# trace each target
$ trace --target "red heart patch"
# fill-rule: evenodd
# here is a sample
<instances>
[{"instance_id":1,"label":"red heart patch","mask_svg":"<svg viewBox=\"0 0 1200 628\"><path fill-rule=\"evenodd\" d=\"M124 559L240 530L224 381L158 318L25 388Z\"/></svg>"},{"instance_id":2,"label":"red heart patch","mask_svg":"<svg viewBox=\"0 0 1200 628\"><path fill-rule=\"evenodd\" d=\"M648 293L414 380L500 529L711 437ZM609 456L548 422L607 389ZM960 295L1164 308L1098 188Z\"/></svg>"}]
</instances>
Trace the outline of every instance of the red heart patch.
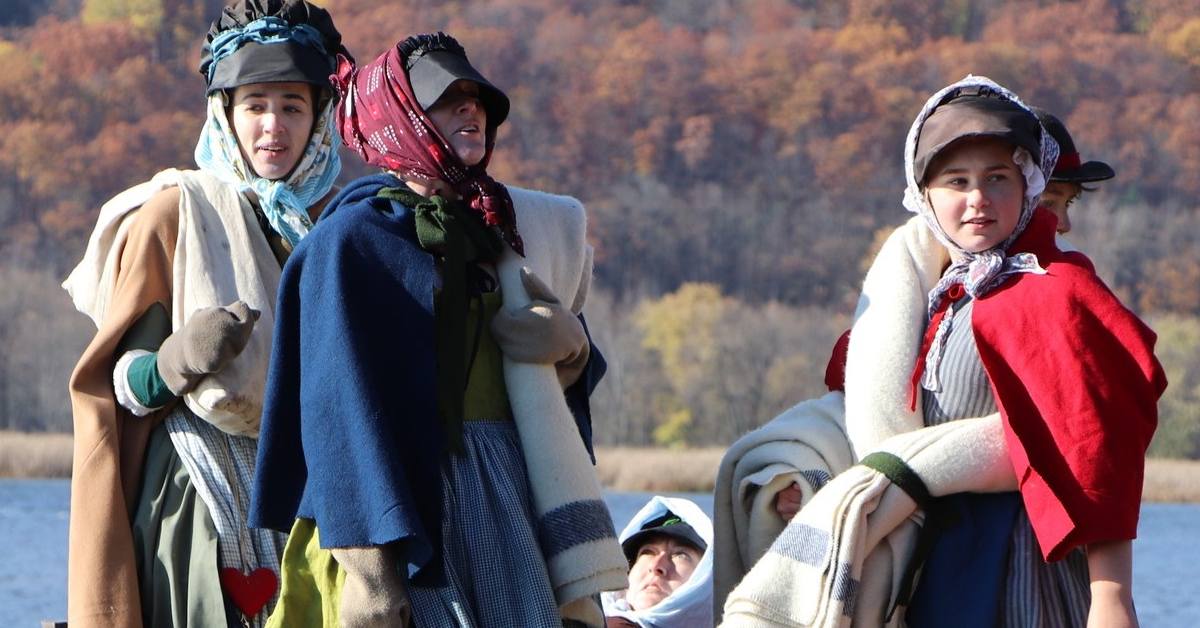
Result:
<instances>
[{"instance_id":1,"label":"red heart patch","mask_svg":"<svg viewBox=\"0 0 1200 628\"><path fill-rule=\"evenodd\" d=\"M244 574L236 568L223 568L219 570L219 577L223 590L246 617L254 617L261 611L263 607L275 594L278 582L278 578L275 572L262 566L248 574Z\"/></svg>"}]
</instances>

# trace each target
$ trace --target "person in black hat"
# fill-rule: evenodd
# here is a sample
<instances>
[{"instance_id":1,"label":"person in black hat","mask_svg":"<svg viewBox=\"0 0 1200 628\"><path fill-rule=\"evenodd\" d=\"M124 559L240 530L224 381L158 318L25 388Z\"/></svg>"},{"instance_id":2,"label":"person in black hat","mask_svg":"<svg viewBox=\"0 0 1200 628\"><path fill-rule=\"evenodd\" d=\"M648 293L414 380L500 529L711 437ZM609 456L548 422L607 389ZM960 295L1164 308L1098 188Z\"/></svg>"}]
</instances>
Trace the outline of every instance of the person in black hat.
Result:
<instances>
[{"instance_id":1,"label":"person in black hat","mask_svg":"<svg viewBox=\"0 0 1200 628\"><path fill-rule=\"evenodd\" d=\"M272 364L253 497L252 524L290 532L283 560L283 585L271 626L316 626L333 614L344 628L391 626L516 626L546 628L603 624L598 594L624 585L626 569L590 456L589 394L603 372L603 360L589 341L581 314L591 271L583 207L576 199L503 185L487 173L499 126L509 114L509 98L471 64L461 43L446 33L409 36L361 67L341 59L334 80L343 100L337 112L345 145L382 171L348 183L283 270L274 356L320 356L312 360L280 358Z\"/></svg>"},{"instance_id":2,"label":"person in black hat","mask_svg":"<svg viewBox=\"0 0 1200 628\"><path fill-rule=\"evenodd\" d=\"M1046 188L1041 197L1041 206L1051 211L1058 219L1057 233L1062 234L1070 233L1071 225L1069 210L1072 204L1086 191L1095 191L1083 184L1108 180L1116 175L1110 164L1097 160L1083 161L1068 130L1058 117L1042 109L1033 108L1039 120L1060 147L1060 156Z\"/></svg>"},{"instance_id":3,"label":"person in black hat","mask_svg":"<svg viewBox=\"0 0 1200 628\"><path fill-rule=\"evenodd\" d=\"M145 626L262 626L275 595L284 536L273 531L249 529L247 516L280 269L284 261L312 226L340 170L331 81L335 55L348 55L327 12L303 0L240 0L226 7L207 33L199 69L207 84L207 118L195 151L198 170L169 170L111 200L103 209L85 257L65 284L79 309L93 318L99 329L72 375L71 390L77 443L71 513L68 612L70 625L122 628Z\"/></svg>"}]
</instances>

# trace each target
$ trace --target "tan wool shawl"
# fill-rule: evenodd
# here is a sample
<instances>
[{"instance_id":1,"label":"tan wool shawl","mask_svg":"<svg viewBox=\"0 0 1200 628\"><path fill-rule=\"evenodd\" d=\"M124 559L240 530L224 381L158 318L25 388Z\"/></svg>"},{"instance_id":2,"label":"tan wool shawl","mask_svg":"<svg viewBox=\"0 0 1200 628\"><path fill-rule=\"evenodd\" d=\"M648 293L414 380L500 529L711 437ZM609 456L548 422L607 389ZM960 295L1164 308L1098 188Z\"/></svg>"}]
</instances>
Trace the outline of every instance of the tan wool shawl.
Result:
<instances>
[{"instance_id":1,"label":"tan wool shawl","mask_svg":"<svg viewBox=\"0 0 1200 628\"><path fill-rule=\"evenodd\" d=\"M170 308L172 275L178 225L178 190L171 189L157 195L133 216L121 239L115 243L118 270L112 280L112 298L93 338L73 372L69 386L73 412L74 435L69 537L68 588L68 624L73 626L135 628L142 626L140 600L130 524L141 480L141 469L149 434L162 419L163 412L139 419L117 404L111 384L117 346L126 332L154 302Z\"/></svg>"}]
</instances>

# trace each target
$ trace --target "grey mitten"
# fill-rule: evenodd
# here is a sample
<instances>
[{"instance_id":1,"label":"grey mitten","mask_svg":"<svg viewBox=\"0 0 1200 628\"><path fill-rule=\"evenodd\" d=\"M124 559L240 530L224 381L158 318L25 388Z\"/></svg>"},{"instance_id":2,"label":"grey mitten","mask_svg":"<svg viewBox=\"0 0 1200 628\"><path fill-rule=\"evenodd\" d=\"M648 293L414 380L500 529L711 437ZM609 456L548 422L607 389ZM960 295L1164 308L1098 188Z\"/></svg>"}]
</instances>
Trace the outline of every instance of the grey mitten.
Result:
<instances>
[{"instance_id":1,"label":"grey mitten","mask_svg":"<svg viewBox=\"0 0 1200 628\"><path fill-rule=\"evenodd\" d=\"M557 377L562 388L565 389L573 384L578 380L586 366L590 355L590 347L585 334L584 341L576 354L572 357L555 364ZM582 323L580 327L582 330Z\"/></svg>"},{"instance_id":2,"label":"grey mitten","mask_svg":"<svg viewBox=\"0 0 1200 628\"><path fill-rule=\"evenodd\" d=\"M345 628L387 628L408 626L411 610L403 578L399 569L399 562L391 548L384 546L355 548L334 548L330 550L334 558L345 572L346 576L341 593L339 612L340 627Z\"/></svg>"},{"instance_id":3,"label":"grey mitten","mask_svg":"<svg viewBox=\"0 0 1200 628\"><path fill-rule=\"evenodd\" d=\"M221 371L245 348L260 312L248 306L245 302L238 301L228 306L216 306L201 309L195 312L183 326L165 339L158 350L157 367L160 375L169 389L179 397L192 390L204 376Z\"/></svg>"},{"instance_id":4,"label":"grey mitten","mask_svg":"<svg viewBox=\"0 0 1200 628\"><path fill-rule=\"evenodd\" d=\"M518 362L556 365L561 383L568 377L567 385L577 379L587 361L589 348L587 336L578 317L560 302L550 289L528 268L521 270L522 283L531 301L527 306L513 310L501 309L490 323L493 336L504 354L511 359Z\"/></svg>"}]
</instances>

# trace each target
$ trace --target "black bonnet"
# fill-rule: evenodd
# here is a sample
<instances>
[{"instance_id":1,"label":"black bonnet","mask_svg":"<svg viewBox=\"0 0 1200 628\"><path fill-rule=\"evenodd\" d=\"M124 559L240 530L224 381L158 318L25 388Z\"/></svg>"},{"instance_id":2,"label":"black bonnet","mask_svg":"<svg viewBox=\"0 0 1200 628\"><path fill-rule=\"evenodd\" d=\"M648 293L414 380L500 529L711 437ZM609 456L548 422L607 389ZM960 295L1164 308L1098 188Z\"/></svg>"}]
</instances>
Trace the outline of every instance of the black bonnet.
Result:
<instances>
[{"instance_id":1,"label":"black bonnet","mask_svg":"<svg viewBox=\"0 0 1200 628\"><path fill-rule=\"evenodd\" d=\"M253 83L272 82L304 82L330 89L329 76L334 72L336 55L340 53L352 58L342 43L342 38L327 11L304 0L239 0L223 10L219 18L212 23L203 47L199 70L208 83L207 93ZM278 18L291 27L306 25L317 31L318 41L313 43L297 40L266 44L250 41L245 42L232 53L220 58L213 69L214 58L213 41L222 34L235 29L244 29L247 25L266 17Z\"/></svg>"},{"instance_id":2,"label":"black bonnet","mask_svg":"<svg viewBox=\"0 0 1200 628\"><path fill-rule=\"evenodd\" d=\"M507 117L510 107L507 96L489 81L472 65L460 43L450 35L439 32L434 34L423 34L411 36L397 44L400 55L404 58L410 84L421 108L428 111L454 81L464 79L477 83L480 88L480 99L487 113L487 126L497 128Z\"/></svg>"}]
</instances>

